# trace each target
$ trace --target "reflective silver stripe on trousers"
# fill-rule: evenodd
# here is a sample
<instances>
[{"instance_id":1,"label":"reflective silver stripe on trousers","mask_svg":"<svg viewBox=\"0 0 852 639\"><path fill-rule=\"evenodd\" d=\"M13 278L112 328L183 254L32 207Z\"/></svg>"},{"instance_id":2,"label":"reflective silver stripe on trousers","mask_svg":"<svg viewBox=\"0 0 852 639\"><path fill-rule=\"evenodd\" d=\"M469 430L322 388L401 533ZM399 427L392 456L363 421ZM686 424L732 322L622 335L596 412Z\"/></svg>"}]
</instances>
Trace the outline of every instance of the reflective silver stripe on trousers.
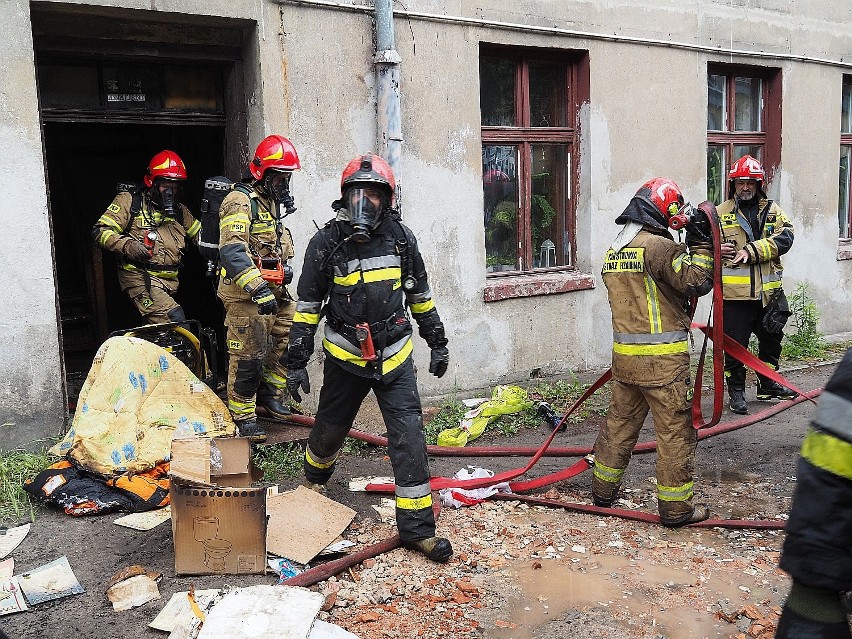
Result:
<instances>
[{"instance_id":1,"label":"reflective silver stripe on trousers","mask_svg":"<svg viewBox=\"0 0 852 639\"><path fill-rule=\"evenodd\" d=\"M303 313L309 313L316 314L320 312L321 308L322 302L314 302L298 301L297 304L296 311Z\"/></svg>"},{"instance_id":2,"label":"reflective silver stripe on trousers","mask_svg":"<svg viewBox=\"0 0 852 639\"><path fill-rule=\"evenodd\" d=\"M398 497L413 499L424 497L431 493L431 487L429 482L420 485L409 487L403 487L396 485L395 488L395 495Z\"/></svg>"}]
</instances>

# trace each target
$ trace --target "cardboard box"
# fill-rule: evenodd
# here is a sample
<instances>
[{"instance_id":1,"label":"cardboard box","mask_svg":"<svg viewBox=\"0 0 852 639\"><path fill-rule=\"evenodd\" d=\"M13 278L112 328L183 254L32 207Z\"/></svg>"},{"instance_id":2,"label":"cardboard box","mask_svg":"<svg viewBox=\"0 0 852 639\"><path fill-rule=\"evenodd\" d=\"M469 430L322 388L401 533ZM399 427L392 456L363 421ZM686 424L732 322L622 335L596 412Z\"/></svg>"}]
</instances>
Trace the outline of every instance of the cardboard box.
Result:
<instances>
[{"instance_id":1,"label":"cardboard box","mask_svg":"<svg viewBox=\"0 0 852 639\"><path fill-rule=\"evenodd\" d=\"M170 493L175 560L175 570L178 575L221 574L263 574L266 570L266 489L250 487L256 475L251 463L250 442L244 438L191 438L172 440ZM217 462L211 462L211 455Z\"/></svg>"}]
</instances>

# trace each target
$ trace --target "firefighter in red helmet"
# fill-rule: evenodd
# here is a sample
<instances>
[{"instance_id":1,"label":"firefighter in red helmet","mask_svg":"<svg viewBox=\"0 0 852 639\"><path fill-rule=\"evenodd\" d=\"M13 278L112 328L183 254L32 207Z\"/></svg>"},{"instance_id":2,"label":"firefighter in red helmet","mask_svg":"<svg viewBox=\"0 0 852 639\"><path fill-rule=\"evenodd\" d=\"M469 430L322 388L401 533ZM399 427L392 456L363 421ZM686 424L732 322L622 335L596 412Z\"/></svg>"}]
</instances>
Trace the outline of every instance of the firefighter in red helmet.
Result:
<instances>
[{"instance_id":1,"label":"firefighter in red helmet","mask_svg":"<svg viewBox=\"0 0 852 639\"><path fill-rule=\"evenodd\" d=\"M196 245L201 225L180 201L182 185L187 180L187 173L182 159L174 151L164 150L154 156L149 163L144 179L145 189L121 184L118 194L93 226L92 237L97 244L119 256L118 281L146 322L153 324L184 321L186 317L183 308L173 299L179 287L178 272L185 247L186 238Z\"/></svg>"},{"instance_id":2,"label":"firefighter in red helmet","mask_svg":"<svg viewBox=\"0 0 852 639\"><path fill-rule=\"evenodd\" d=\"M223 201L220 210L219 260L222 268L217 292L225 308L226 344L229 356L227 391L229 410L241 434L257 442L266 440L265 430L256 422L258 412L274 420L285 419L294 408L287 394L285 369L281 360L286 351L295 305L286 285L292 280L292 269L288 263L294 252L291 233L283 224L283 218L296 210L289 190L292 173L300 168L299 158L291 141L281 135L271 135L260 142L248 166L252 179L236 185Z\"/></svg>"},{"instance_id":3,"label":"firefighter in red helmet","mask_svg":"<svg viewBox=\"0 0 852 639\"><path fill-rule=\"evenodd\" d=\"M768 198L764 190L765 172L759 161L747 154L734 163L729 172L729 198L718 207L722 228L721 254L723 259L722 279L724 298L724 332L746 348L753 333L758 339L758 358L771 368L778 369L782 347L783 329L790 312L782 286L782 266L780 257L791 248L795 236L792 222L778 205ZM725 373L731 412L747 415L748 410L745 398L746 369L743 364L725 353ZM795 392L764 376L757 375L757 400L790 399L796 396Z\"/></svg>"},{"instance_id":4,"label":"firefighter in red helmet","mask_svg":"<svg viewBox=\"0 0 852 639\"><path fill-rule=\"evenodd\" d=\"M611 306L613 337L612 372L612 396L606 421L596 440L592 486L593 499L597 505L608 507L615 501L632 452L648 412L652 413L658 442L656 472L659 515L664 526L679 526L705 519L710 515L707 506L693 503L694 487L693 471L697 438L690 417L692 386L690 374L688 298L706 294L713 286L712 238L708 218L702 211L693 211L686 229L686 245L674 242L669 232L670 217L691 211L678 186L668 178L654 178L642 186L615 222L624 226L606 253L602 274Z\"/></svg>"},{"instance_id":5,"label":"firefighter in red helmet","mask_svg":"<svg viewBox=\"0 0 852 639\"><path fill-rule=\"evenodd\" d=\"M426 270L414 236L394 211L396 181L389 165L380 156L364 153L347 164L341 176L341 198L332 204L337 216L316 233L308 245L298 287L298 303L286 359L288 386L293 397L310 390L306 367L313 352L315 332L322 315L326 320L323 344L325 352L324 375L314 424L305 453L304 467L307 484L321 491L332 475L340 449L364 398L372 390L377 398L388 431L389 453L395 476L396 520L403 544L438 562L447 562L453 553L449 540L435 535L429 467L422 427L422 412L412 355L413 348L411 314L418 325L420 335L431 349L429 372L440 378L446 373L449 361L446 333L432 298Z\"/></svg>"}]
</instances>

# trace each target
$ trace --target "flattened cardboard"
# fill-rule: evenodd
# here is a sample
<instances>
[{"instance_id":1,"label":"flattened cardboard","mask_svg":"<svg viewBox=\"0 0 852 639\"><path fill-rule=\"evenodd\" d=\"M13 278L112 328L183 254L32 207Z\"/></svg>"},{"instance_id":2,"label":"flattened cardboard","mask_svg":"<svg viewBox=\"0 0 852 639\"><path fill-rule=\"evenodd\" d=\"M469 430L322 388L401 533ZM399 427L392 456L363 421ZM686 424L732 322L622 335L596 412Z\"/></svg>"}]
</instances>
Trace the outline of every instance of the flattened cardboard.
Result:
<instances>
[{"instance_id":1,"label":"flattened cardboard","mask_svg":"<svg viewBox=\"0 0 852 639\"><path fill-rule=\"evenodd\" d=\"M185 486L173 481L170 487L170 495L172 510L172 525L175 553L175 570L178 575L208 574L263 574L266 570L266 492L264 488L206 488Z\"/></svg>"},{"instance_id":2,"label":"flattened cardboard","mask_svg":"<svg viewBox=\"0 0 852 639\"><path fill-rule=\"evenodd\" d=\"M267 505L270 516L267 546L271 553L305 564L309 562L331 543L335 541L351 522L356 514L353 510L303 486L269 498Z\"/></svg>"},{"instance_id":3,"label":"flattened cardboard","mask_svg":"<svg viewBox=\"0 0 852 639\"><path fill-rule=\"evenodd\" d=\"M250 443L248 439L239 437L231 438L227 437L219 438L194 437L190 438L172 440L170 467L170 475L181 482L198 485L239 486L250 486L253 481L250 458ZM221 467L214 466L211 462L211 456L217 449Z\"/></svg>"},{"instance_id":4,"label":"flattened cardboard","mask_svg":"<svg viewBox=\"0 0 852 639\"><path fill-rule=\"evenodd\" d=\"M148 624L149 627L166 632L172 632L177 626L188 625L194 617L188 598L188 590L172 594L169 601L153 621ZM207 589L205 590L194 590L194 596L197 604L203 610L207 609L209 604L219 593L219 589Z\"/></svg>"}]
</instances>

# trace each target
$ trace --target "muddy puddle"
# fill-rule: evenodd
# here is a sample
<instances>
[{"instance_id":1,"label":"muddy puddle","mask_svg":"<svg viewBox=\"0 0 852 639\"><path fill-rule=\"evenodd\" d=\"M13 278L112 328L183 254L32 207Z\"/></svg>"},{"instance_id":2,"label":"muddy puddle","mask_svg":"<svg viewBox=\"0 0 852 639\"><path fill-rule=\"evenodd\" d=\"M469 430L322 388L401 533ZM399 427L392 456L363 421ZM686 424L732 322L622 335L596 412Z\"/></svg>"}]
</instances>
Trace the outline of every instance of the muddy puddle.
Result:
<instances>
[{"instance_id":1,"label":"muddy puddle","mask_svg":"<svg viewBox=\"0 0 852 639\"><path fill-rule=\"evenodd\" d=\"M778 594L757 584L755 579L744 573L712 570L704 578L697 572L657 564L647 560L635 560L620 556L579 554L568 551L560 559L523 562L504 569L502 575L516 585L518 598L511 597L499 617L513 627L499 627L489 630L488 636L498 639L532 639L537 628L573 611L588 609L606 610L618 619L648 628L668 639L714 639L729 638L737 627L714 617L716 602L729 599L731 608L738 609L749 603L771 600L777 603Z\"/></svg>"}]
</instances>

